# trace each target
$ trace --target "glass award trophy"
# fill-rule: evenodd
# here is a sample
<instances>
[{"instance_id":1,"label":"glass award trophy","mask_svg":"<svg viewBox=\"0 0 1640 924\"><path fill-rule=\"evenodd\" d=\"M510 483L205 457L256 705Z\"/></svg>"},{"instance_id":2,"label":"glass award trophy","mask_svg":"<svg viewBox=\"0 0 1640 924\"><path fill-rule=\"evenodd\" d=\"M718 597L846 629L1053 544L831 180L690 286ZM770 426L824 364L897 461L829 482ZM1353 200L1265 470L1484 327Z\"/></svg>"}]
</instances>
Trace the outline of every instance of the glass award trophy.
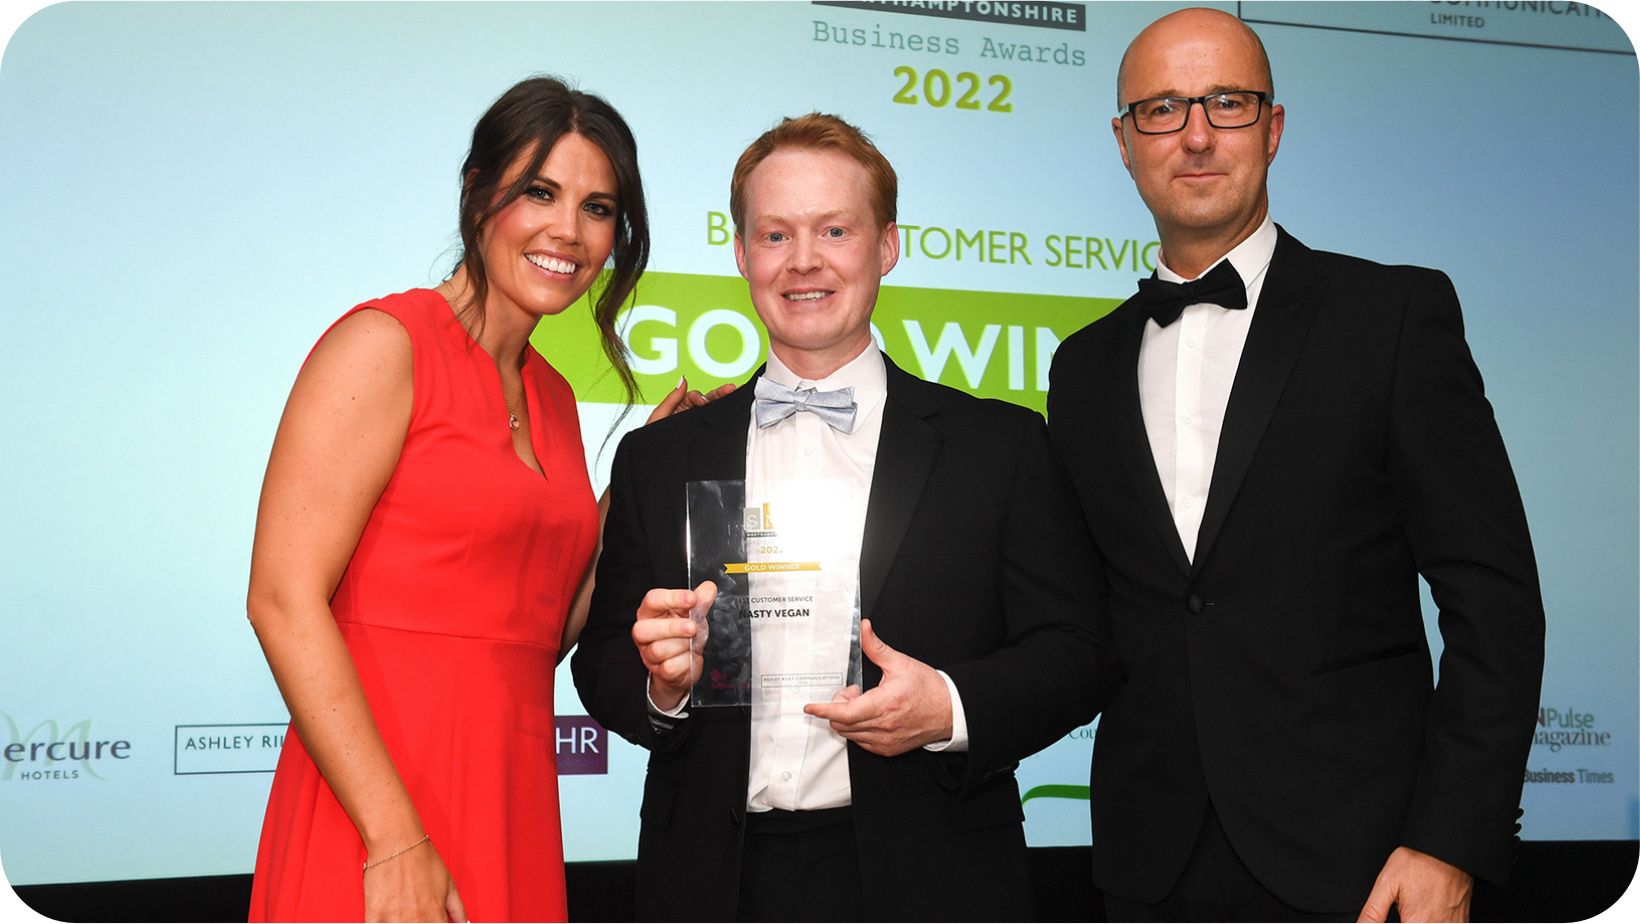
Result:
<instances>
[{"instance_id":1,"label":"glass award trophy","mask_svg":"<svg viewBox=\"0 0 1640 924\"><path fill-rule=\"evenodd\" d=\"M702 657L702 673L690 696L691 707L748 705L754 702L825 702L844 687L861 683L859 567L861 523L837 515L838 510L863 510L854 483L840 479L796 478L770 480L756 497L748 496L746 481L692 481L686 484L689 587L713 580L719 590L712 604L691 615L700 626L693 643Z\"/></svg>"}]
</instances>

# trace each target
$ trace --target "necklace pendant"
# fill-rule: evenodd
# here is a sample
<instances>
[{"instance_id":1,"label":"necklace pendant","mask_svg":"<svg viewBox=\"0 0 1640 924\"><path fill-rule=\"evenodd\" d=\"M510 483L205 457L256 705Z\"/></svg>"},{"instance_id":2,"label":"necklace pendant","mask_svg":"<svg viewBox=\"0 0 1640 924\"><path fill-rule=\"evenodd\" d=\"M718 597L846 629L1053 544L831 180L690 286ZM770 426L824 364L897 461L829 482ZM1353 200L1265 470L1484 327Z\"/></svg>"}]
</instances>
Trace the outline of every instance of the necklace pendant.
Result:
<instances>
[{"instance_id":1,"label":"necklace pendant","mask_svg":"<svg viewBox=\"0 0 1640 924\"><path fill-rule=\"evenodd\" d=\"M520 425L519 421L516 415L510 413L509 416L508 423L511 430L516 431L519 429Z\"/></svg>"}]
</instances>

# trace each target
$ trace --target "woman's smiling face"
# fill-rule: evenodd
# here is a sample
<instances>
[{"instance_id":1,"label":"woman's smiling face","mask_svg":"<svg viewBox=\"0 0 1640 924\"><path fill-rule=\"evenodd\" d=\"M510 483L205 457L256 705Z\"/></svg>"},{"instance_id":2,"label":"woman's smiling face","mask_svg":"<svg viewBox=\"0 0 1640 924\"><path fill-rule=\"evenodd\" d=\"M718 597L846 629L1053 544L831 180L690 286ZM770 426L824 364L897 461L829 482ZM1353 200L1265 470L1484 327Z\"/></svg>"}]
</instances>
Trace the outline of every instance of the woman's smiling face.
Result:
<instances>
[{"instance_id":1,"label":"woman's smiling face","mask_svg":"<svg viewBox=\"0 0 1640 924\"><path fill-rule=\"evenodd\" d=\"M557 314L579 299L592 285L612 251L618 218L616 177L609 159L595 144L579 134L567 133L557 142L523 193L500 210L481 230L480 243L489 290L487 310L518 310L538 317ZM524 151L508 170L500 188L511 188L532 158L534 149Z\"/></svg>"}]
</instances>

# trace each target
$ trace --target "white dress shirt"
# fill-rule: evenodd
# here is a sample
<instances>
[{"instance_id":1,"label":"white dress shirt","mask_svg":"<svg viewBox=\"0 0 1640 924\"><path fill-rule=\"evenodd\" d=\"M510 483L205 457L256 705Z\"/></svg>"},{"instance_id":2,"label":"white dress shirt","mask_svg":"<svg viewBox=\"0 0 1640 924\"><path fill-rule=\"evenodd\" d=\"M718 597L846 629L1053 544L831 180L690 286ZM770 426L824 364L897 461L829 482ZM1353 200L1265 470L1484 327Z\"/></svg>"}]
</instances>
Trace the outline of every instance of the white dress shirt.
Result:
<instances>
[{"instance_id":1,"label":"white dress shirt","mask_svg":"<svg viewBox=\"0 0 1640 924\"><path fill-rule=\"evenodd\" d=\"M1164 492L1186 554L1193 560L1228 400L1277 238L1273 222L1268 215L1256 231L1225 255L1245 283L1248 308L1234 311L1209 303L1188 304L1178 320L1165 328L1147 320L1138 357L1139 396L1145 428ZM1157 278L1173 282L1188 281L1167 267L1165 252L1158 261Z\"/></svg>"},{"instance_id":2,"label":"white dress shirt","mask_svg":"<svg viewBox=\"0 0 1640 924\"><path fill-rule=\"evenodd\" d=\"M881 352L872 344L857 357L818 382L800 378L771 352L764 375L773 381L792 388L828 391L852 386L857 407L854 427L849 434L836 430L814 414L799 412L767 428L758 428L754 416L748 427L747 497L763 496L765 484L776 478L822 478L852 481L855 490L850 501L838 504L830 513L847 533L861 541L887 395L885 365ZM852 801L845 740L831 729L827 721L803 714L801 700L759 701L755 688L753 694L747 810L819 810L848 805ZM966 748L966 729L957 692L950 678L941 672L952 700L954 733L951 741L929 746L931 750ZM754 622L752 658L766 670L784 656L777 643L761 640Z\"/></svg>"},{"instance_id":3,"label":"white dress shirt","mask_svg":"<svg viewBox=\"0 0 1640 924\"><path fill-rule=\"evenodd\" d=\"M760 497L774 478L827 478L854 482L853 498L832 510L840 527L861 542L886 400L886 369L881 352L873 345L831 375L818 381L801 379L771 352L763 375L787 387L827 391L853 387L857 413L851 433L839 432L813 413L798 412L767 428L758 428L754 413L748 423L746 497ZM804 811L839 807L852 804L845 739L830 729L830 722L804 714L801 700L759 701L754 687L746 807L753 812L771 810ZM964 710L955 684L945 672L939 671L951 699L953 735L949 740L924 746L929 751L965 751L969 742ZM777 670L783 653L765 637L761 639L754 622L751 655L762 671ZM686 718L687 698L672 710L660 710L651 699L648 706L655 716Z\"/></svg>"}]
</instances>

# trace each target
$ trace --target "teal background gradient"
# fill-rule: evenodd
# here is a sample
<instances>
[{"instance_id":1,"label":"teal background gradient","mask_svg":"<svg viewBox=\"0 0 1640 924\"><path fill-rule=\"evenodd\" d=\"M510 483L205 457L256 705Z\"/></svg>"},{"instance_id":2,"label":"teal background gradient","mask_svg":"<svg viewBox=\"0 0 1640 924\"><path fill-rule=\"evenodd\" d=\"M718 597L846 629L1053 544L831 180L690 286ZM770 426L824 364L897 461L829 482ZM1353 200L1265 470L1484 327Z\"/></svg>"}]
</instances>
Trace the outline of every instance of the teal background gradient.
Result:
<instances>
[{"instance_id":1,"label":"teal background gradient","mask_svg":"<svg viewBox=\"0 0 1640 924\"><path fill-rule=\"evenodd\" d=\"M475 119L502 90L533 72L560 74L613 101L638 135L653 225L652 270L734 276L730 248L709 242L705 213L726 210L729 172L742 147L781 116L821 108L864 125L901 173L901 223L1152 240L1155 232L1110 139L1116 62L1130 37L1172 4L1089 4L1086 31L1059 31L792 3L73 3L42 8L18 24L0 59L0 275L8 334L0 368L0 620L0 710L22 729L87 722L92 737L130 741L129 758L98 762L74 779L0 779L0 863L14 884L245 873L252 867L270 773L178 775L176 725L278 723L287 716L243 612L250 543L262 471L285 397L303 356L327 325L355 302L440 280L455 260L457 173ZM1591 714L1610 746L1533 750L1530 768L1612 772L1614 783L1526 786L1523 837L1542 840L1640 837L1640 370L1640 87L1632 46L1616 21L1484 10L1492 28L1441 29L1428 19L1454 4L1229 4L1249 20L1346 22L1359 32L1255 22L1271 56L1288 127L1272 173L1272 214L1311 247L1446 269L1463 299L1470 342L1512 456L1536 543L1549 622L1543 706ZM613 740L609 774L562 779L565 848L571 861L632 857L645 754ZM887 281L900 286L1123 299L1134 289L1135 271L909 259ZM895 104L896 66L1009 76L1014 112L1005 114ZM1086 784L1092 730L1081 728L1019 769L1021 787ZM1088 842L1086 804L1046 797L1027 805L1027 835L1034 846ZM956 39L960 54L902 51L817 40L818 24ZM1084 67L980 57L984 38L1079 49ZM598 451L618 408L582 406L589 461L601 489L611 453ZM1598 50L1463 42L1495 34ZM581 713L565 669L558 678L559 713Z\"/></svg>"}]
</instances>

